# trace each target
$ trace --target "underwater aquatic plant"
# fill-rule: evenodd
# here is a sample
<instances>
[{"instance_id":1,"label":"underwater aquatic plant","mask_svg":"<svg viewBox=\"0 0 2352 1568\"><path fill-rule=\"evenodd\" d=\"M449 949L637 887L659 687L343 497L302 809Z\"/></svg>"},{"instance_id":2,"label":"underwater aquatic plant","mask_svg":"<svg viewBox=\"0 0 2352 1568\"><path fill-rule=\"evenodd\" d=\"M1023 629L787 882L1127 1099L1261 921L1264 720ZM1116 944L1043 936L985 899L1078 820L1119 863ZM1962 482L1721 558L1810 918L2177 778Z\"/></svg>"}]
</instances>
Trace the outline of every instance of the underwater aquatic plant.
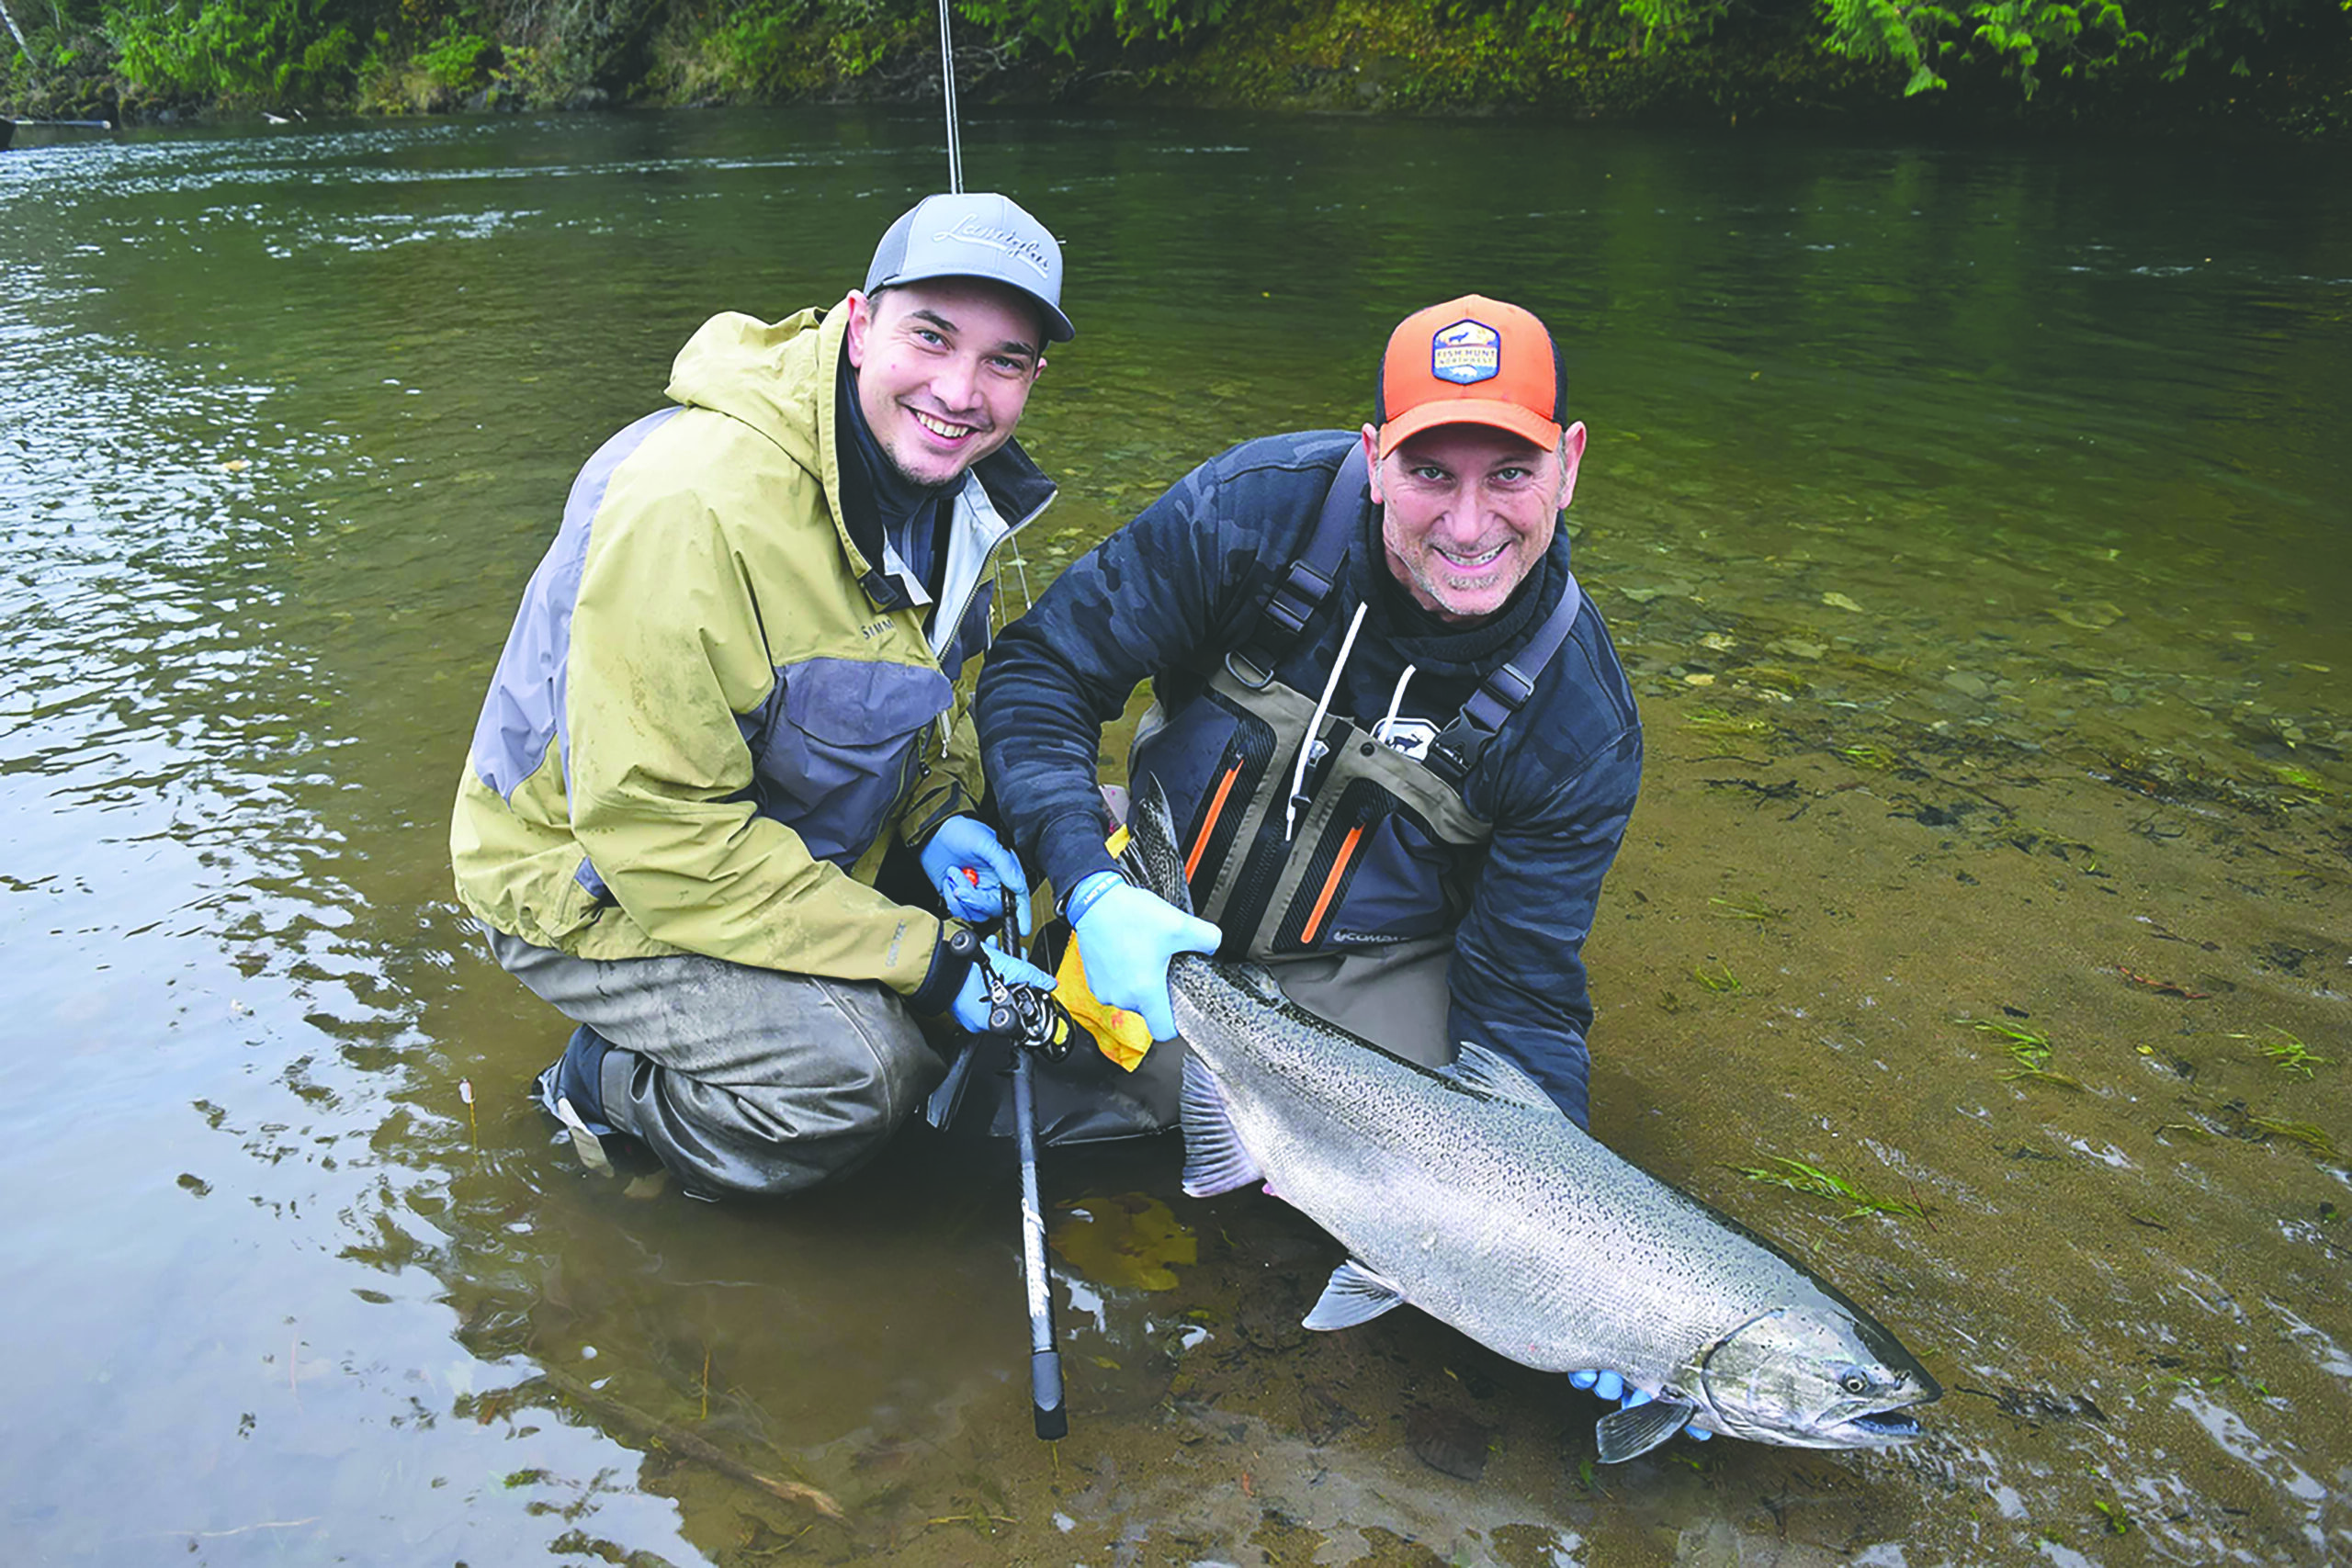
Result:
<instances>
[{"instance_id":1,"label":"underwater aquatic plant","mask_svg":"<svg viewBox=\"0 0 2352 1568\"><path fill-rule=\"evenodd\" d=\"M2071 1076L2052 1070L2049 1066L2054 1048L2047 1035L2003 1020L1978 1019L1963 1016L1953 1021L2003 1038L2016 1066L1998 1075L2005 1081L2030 1079L2079 1090L2084 1086Z\"/></svg>"},{"instance_id":2,"label":"underwater aquatic plant","mask_svg":"<svg viewBox=\"0 0 2352 1568\"><path fill-rule=\"evenodd\" d=\"M1749 896L1736 896L1731 897L1711 897L1708 903L1716 907L1714 912L1718 918L1767 921L1783 918L1788 911L1770 906L1759 897Z\"/></svg>"},{"instance_id":3,"label":"underwater aquatic plant","mask_svg":"<svg viewBox=\"0 0 2352 1568\"><path fill-rule=\"evenodd\" d=\"M2295 1034L2273 1025L2267 1026L2277 1038L2260 1045L2261 1054L2283 1070L2301 1073L2306 1078L2314 1077L2312 1066L2320 1065L2332 1065L2334 1059L2317 1055ZM2241 1032L2232 1032L2229 1037L2235 1039L2255 1039L2258 1036Z\"/></svg>"},{"instance_id":4,"label":"underwater aquatic plant","mask_svg":"<svg viewBox=\"0 0 2352 1568\"><path fill-rule=\"evenodd\" d=\"M1851 1205L1840 1218L1850 1218L1875 1213L1902 1217L1925 1217L1924 1206L1914 1201L1885 1198L1872 1193L1851 1181L1807 1163L1785 1156L1771 1156L1778 1168L1732 1168L1748 1180L1772 1185Z\"/></svg>"},{"instance_id":5,"label":"underwater aquatic plant","mask_svg":"<svg viewBox=\"0 0 2352 1568\"><path fill-rule=\"evenodd\" d=\"M1773 727L1770 722L1760 718L1740 718L1721 708L1711 706L1695 706L1683 715L1684 728L1721 733L1758 734L1770 732Z\"/></svg>"},{"instance_id":6,"label":"underwater aquatic plant","mask_svg":"<svg viewBox=\"0 0 2352 1568\"><path fill-rule=\"evenodd\" d=\"M1710 974L1703 966L1694 965L1691 972L1694 979L1710 992L1717 994L1740 994L1745 988L1727 963L1718 961L1718 973Z\"/></svg>"}]
</instances>

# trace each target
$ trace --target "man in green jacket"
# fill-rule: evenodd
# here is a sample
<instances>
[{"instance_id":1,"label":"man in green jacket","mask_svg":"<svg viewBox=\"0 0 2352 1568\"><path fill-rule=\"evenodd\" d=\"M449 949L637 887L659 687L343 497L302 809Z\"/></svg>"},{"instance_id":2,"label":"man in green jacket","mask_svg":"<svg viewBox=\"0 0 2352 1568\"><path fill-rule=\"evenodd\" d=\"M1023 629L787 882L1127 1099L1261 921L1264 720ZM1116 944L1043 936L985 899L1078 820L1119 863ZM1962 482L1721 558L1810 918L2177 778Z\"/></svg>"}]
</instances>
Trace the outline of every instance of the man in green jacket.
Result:
<instances>
[{"instance_id":1,"label":"man in green jacket","mask_svg":"<svg viewBox=\"0 0 2352 1568\"><path fill-rule=\"evenodd\" d=\"M986 996L968 926L878 892L876 879L894 841L915 852L950 917L992 918L1009 891L1025 920L1029 891L1017 862L970 813L982 792L977 747L954 681L989 639L995 552L1051 501L1055 488L1011 439L1051 343L1074 335L1060 307L1061 254L1051 233L1004 196L930 197L885 233L861 291L773 324L729 312L707 321L675 360L666 408L629 425L598 449L572 484L560 533L528 584L476 728L450 829L458 892L502 965L582 1027L536 1088L593 1167L609 1132L639 1139L696 1195L789 1192L845 1173L871 1156L944 1071L925 1033L983 1024ZM1045 987L1051 979L1014 959L990 959L1009 979Z\"/></svg>"}]
</instances>

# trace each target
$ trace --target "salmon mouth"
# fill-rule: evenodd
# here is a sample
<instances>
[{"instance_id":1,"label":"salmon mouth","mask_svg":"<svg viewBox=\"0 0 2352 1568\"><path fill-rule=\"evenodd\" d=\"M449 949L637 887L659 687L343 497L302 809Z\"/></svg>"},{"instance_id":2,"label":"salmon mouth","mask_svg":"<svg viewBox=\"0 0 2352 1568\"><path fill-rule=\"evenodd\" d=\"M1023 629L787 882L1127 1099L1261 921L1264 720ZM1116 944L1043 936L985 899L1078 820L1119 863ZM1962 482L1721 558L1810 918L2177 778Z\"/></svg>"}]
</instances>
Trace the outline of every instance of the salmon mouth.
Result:
<instances>
[{"instance_id":1,"label":"salmon mouth","mask_svg":"<svg viewBox=\"0 0 2352 1568\"><path fill-rule=\"evenodd\" d=\"M1873 1444L1906 1442L1921 1436L1922 1428L1919 1422L1906 1412L1896 1410L1858 1416L1842 1424L1846 1429L1860 1431L1862 1442Z\"/></svg>"}]
</instances>

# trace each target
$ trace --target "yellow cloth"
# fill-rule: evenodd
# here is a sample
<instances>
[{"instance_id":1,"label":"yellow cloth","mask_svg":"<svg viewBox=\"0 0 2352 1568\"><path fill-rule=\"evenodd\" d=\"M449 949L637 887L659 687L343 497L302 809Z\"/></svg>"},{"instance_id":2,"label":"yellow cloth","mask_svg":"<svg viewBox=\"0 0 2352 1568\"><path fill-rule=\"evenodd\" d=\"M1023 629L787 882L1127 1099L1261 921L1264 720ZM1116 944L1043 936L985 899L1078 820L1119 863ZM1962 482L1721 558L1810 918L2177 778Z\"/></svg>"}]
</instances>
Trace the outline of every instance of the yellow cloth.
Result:
<instances>
[{"instance_id":1,"label":"yellow cloth","mask_svg":"<svg viewBox=\"0 0 2352 1568\"><path fill-rule=\"evenodd\" d=\"M1125 1070L1134 1072L1153 1043L1149 1030L1139 1015L1104 1003L1093 995L1087 982L1078 944L1074 938L1067 943L1057 972L1057 999L1091 1033L1102 1055ZM1106 851L1115 857L1126 847L1128 834L1123 826L1106 842Z\"/></svg>"}]
</instances>

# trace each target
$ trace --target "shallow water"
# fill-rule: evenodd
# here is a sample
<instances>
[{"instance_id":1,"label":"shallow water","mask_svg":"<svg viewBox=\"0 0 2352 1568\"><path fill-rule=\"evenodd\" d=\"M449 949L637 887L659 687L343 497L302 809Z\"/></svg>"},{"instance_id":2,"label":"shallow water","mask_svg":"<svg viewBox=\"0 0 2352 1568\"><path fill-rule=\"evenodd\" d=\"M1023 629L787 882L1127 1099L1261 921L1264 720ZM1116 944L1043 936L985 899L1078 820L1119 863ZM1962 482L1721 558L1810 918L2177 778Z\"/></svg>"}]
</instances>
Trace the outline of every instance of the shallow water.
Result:
<instances>
[{"instance_id":1,"label":"shallow water","mask_svg":"<svg viewBox=\"0 0 2352 1568\"><path fill-rule=\"evenodd\" d=\"M0 155L0 872L5 1309L18 1345L0 1453L14 1562L898 1561L1634 1563L2322 1562L2352 1556L2352 834L2345 496L2352 491L2352 198L2336 164L2170 148L2063 151L1239 118L978 119L966 137L973 181L1009 187L1069 237L1075 343L1057 352L1023 434L1067 489L1026 544L1031 585L1218 446L1262 431L1360 421L1380 337L1407 309L1474 288L1527 302L1558 328L1592 443L1575 507L1579 566L1635 674L1651 735L1645 796L1593 936L1596 1131L1624 1153L1798 1250L1898 1329L1951 1391L1908 1450L1825 1456L1720 1441L1590 1472L1592 1402L1406 1312L1335 1337L1297 1328L1337 1250L1271 1199L1183 1200L1170 1144L1047 1157L1063 1234L1073 1435L1050 1450L1028 1435L1009 1153L913 1140L852 1188L777 1208L710 1208L581 1176L518 1092L564 1032L474 951L447 895L444 818L483 681L573 468L606 433L658 402L670 354L712 309L779 312L839 297L885 222L938 173L928 117L816 112L641 116L56 139ZM1927 1214L1870 1217L1738 1173L1797 1158ZM840 1499L843 1526L694 1457L664 1429Z\"/></svg>"}]
</instances>

